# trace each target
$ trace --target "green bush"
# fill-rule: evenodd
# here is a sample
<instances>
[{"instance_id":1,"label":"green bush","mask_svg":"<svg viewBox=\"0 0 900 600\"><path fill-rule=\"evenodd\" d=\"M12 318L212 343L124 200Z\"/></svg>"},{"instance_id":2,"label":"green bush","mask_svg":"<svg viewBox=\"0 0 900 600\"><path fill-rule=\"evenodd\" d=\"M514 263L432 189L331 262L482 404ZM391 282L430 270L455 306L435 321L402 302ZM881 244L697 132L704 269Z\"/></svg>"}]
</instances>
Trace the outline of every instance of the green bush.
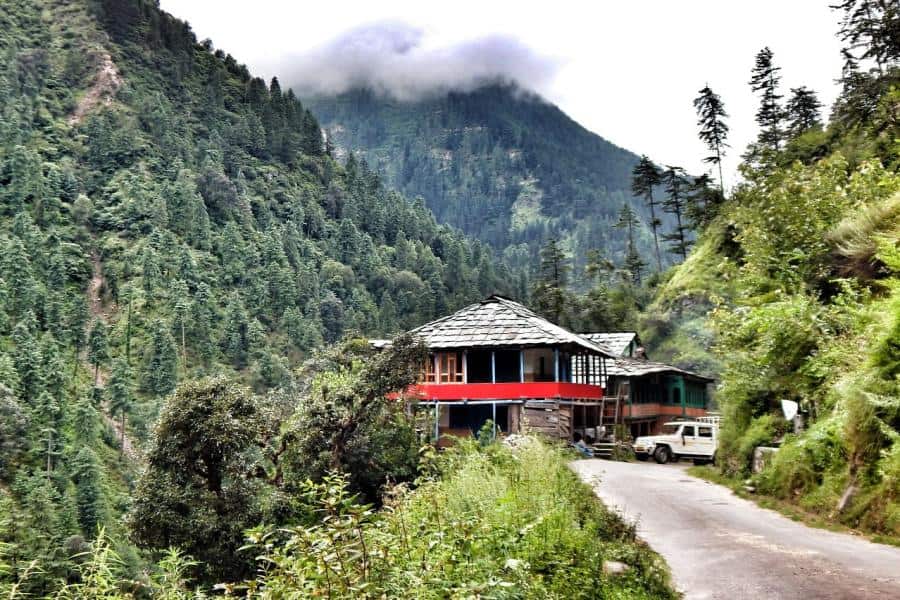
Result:
<instances>
[{"instance_id":1,"label":"green bush","mask_svg":"<svg viewBox=\"0 0 900 600\"><path fill-rule=\"evenodd\" d=\"M321 484L308 483L304 495L321 517L319 525L293 528L284 533L257 531L251 535L260 556L260 576L247 584L250 597L279 598L291 594L300 596L445 598L480 597L503 598L674 598L663 562L635 539L634 530L604 508L590 490L569 470L561 453L531 437L513 450L497 444L483 447L475 441L461 440L452 450L429 459L418 488L410 493L400 488L379 514L355 502L343 477L329 477ZM602 565L606 559L623 561L632 567L626 574L614 578L603 574Z\"/></svg>"},{"instance_id":2,"label":"green bush","mask_svg":"<svg viewBox=\"0 0 900 600\"><path fill-rule=\"evenodd\" d=\"M760 491L785 499L813 490L836 471L840 473L840 480L845 482L844 469L846 454L842 437L842 428L840 420L834 417L817 423L803 436L787 435L777 453L756 480ZM826 504L820 498L812 501L812 505ZM829 501L834 494L828 492ZM833 476L830 483L834 483Z\"/></svg>"}]
</instances>

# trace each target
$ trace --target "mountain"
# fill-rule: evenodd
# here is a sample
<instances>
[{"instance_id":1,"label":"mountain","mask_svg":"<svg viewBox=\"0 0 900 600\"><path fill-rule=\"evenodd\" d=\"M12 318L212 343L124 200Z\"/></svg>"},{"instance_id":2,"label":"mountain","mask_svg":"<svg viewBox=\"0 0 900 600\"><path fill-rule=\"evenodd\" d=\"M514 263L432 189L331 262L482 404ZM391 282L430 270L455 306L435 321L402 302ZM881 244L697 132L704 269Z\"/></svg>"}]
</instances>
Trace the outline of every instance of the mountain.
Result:
<instances>
[{"instance_id":1,"label":"mountain","mask_svg":"<svg viewBox=\"0 0 900 600\"><path fill-rule=\"evenodd\" d=\"M510 293L510 275L489 248L436 221L427 208L382 185L374 172L360 166L345 168L326 155L318 122L291 92L255 77L226 53L196 39L188 25L163 12L153 0L9 0L0 14L0 281L0 588L28 572L31 559L39 560L40 570L31 570L21 591L43 596L73 574L78 555L103 527L121 543L117 549L136 578L143 563L123 531L121 515L128 509L141 453L164 398L181 382L221 373L262 393L282 384L312 349L352 331L383 336L430 319L495 291Z\"/></svg>"},{"instance_id":2,"label":"mountain","mask_svg":"<svg viewBox=\"0 0 900 600\"><path fill-rule=\"evenodd\" d=\"M554 105L512 83L492 83L471 91L436 94L416 101L402 101L364 89L356 89L334 96L314 96L305 101L323 125L340 158L352 153L386 178L387 182L410 197L421 196L440 222L451 224L500 250L514 266L526 268L536 263L537 249L550 236L562 238L577 267L583 266L587 250L600 249L621 264L625 250L625 231L613 227L624 202L635 208L642 220L638 248L650 257L649 210L631 194L631 172L639 157L586 130Z\"/></svg>"}]
</instances>

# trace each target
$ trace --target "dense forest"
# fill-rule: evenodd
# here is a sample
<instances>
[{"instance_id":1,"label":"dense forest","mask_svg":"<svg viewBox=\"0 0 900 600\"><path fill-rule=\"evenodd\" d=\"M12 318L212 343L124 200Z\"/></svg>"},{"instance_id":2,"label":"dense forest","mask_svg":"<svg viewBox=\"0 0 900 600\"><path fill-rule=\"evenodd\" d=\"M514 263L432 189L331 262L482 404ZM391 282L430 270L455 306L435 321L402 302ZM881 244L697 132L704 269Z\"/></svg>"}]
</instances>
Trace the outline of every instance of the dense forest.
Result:
<instances>
[{"instance_id":1,"label":"dense forest","mask_svg":"<svg viewBox=\"0 0 900 600\"><path fill-rule=\"evenodd\" d=\"M365 89L352 90L336 96L310 98L307 102L321 120L337 153L363 158L395 188L412 197L422 197L439 221L453 225L496 248L511 266L531 271L537 263L539 250L548 239L559 239L574 261L574 281L581 284L587 251L598 250L615 262L623 261L628 246L624 232L614 227L624 203L640 217L636 235L637 248L648 253L652 247L650 208L631 192L631 172L640 158L578 125L558 108L512 82L494 82L468 92L437 93L419 100L402 101ZM664 255L666 266L674 262Z\"/></svg>"},{"instance_id":2,"label":"dense forest","mask_svg":"<svg viewBox=\"0 0 900 600\"><path fill-rule=\"evenodd\" d=\"M23 0L5 3L0 15L0 106L0 182L2 186L0 297L0 500L3 506L0 539L15 575L37 557L41 567L27 578L28 592L46 591L75 568L72 559L103 525L123 544L121 515L129 509L140 454L165 397L181 382L215 374L232 378L260 393L283 385L312 348L337 341L350 331L379 336L405 329L489 293L510 290L512 278L489 249L438 223L425 207L383 187L377 175L363 165L343 167L328 156L316 118L275 80L265 84L208 41L198 42L187 26L145 1L76 2Z\"/></svg>"},{"instance_id":3,"label":"dense forest","mask_svg":"<svg viewBox=\"0 0 900 600\"><path fill-rule=\"evenodd\" d=\"M520 480L509 450L462 447L474 471L457 475L461 458L423 456L421 427L385 396L415 380L423 354L413 340L398 340L391 351L375 355L361 336L389 336L492 293L514 294L529 287L486 246L437 221L425 205L388 188L363 161L336 162L314 115L275 79L265 82L149 0L12 0L0 12L0 195L0 517L0 596L64 598L201 597L216 584L271 595L282 585L297 585L292 593L355 597L368 586L374 596L409 588L431 555L434 578L418 581L424 590L513 586L532 597L563 596L576 589L637 590L646 598L670 594L664 568L630 531L587 494L552 449L537 445L530 460L549 469L529 486ZM512 495L548 494L496 529L494 546L471 547L471 531L442 517L475 523L488 516L465 505L429 513L436 497L457 503L461 479L490 475ZM389 501L406 505L432 537L388 539L381 533L404 524L372 509ZM520 563L540 566L542 577L510 570L499 549L521 529ZM600 569L603 557L629 556L636 570L621 581L608 580ZM543 543L548 531L565 533L558 550L573 554L584 568L570 572ZM569 497L549 528L523 529L560 496ZM400 564L374 562L389 549L421 542ZM481 582L458 564L460 548L483 566ZM254 581L258 555L264 565L280 564L270 582ZM374 553L360 563L356 545L362 539ZM341 561L341 581L332 581L334 552ZM485 496L484 509L504 505L503 497ZM584 536L606 540L605 546L588 548ZM308 543L315 551L295 553L296 543ZM291 526L299 538L274 533ZM265 550L240 549L266 540Z\"/></svg>"}]
</instances>

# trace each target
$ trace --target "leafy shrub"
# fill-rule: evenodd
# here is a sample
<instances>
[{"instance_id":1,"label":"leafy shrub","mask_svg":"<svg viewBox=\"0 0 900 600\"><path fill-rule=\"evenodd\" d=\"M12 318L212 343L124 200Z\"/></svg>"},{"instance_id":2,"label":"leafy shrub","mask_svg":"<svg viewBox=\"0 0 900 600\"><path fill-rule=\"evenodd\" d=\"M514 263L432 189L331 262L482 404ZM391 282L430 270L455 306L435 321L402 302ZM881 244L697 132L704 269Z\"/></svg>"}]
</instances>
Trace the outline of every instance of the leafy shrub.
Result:
<instances>
[{"instance_id":1,"label":"leafy shrub","mask_svg":"<svg viewBox=\"0 0 900 600\"><path fill-rule=\"evenodd\" d=\"M754 449L758 446L770 445L777 437L785 431L787 425L784 419L774 414L766 414L752 420L749 426L744 430L739 429L727 421L723 428L718 453L718 459L724 471L732 475L743 475L749 471L753 455Z\"/></svg>"},{"instance_id":2,"label":"leafy shrub","mask_svg":"<svg viewBox=\"0 0 900 600\"><path fill-rule=\"evenodd\" d=\"M634 530L604 509L590 491L567 467L563 455L532 437L514 450L495 444L483 447L475 440L462 440L441 456L431 455L417 489L411 492L400 488L379 514L358 503L347 490L347 478L330 476L320 484L307 483L303 493L321 519L314 526L289 528L285 533L258 530L250 536L261 556L259 578L240 586L224 586L231 589L246 587L250 597L267 598L327 595L334 598L385 597L443 598L452 597L531 598L673 598L663 563L634 539ZM603 559L622 560L633 567L625 575L610 579L602 570Z\"/></svg>"},{"instance_id":3,"label":"leafy shrub","mask_svg":"<svg viewBox=\"0 0 900 600\"><path fill-rule=\"evenodd\" d=\"M788 435L765 469L756 477L760 491L782 498L790 498L814 489L830 474L839 471L843 474L846 454L842 437L842 428L840 420L835 417L815 423L804 436Z\"/></svg>"}]
</instances>

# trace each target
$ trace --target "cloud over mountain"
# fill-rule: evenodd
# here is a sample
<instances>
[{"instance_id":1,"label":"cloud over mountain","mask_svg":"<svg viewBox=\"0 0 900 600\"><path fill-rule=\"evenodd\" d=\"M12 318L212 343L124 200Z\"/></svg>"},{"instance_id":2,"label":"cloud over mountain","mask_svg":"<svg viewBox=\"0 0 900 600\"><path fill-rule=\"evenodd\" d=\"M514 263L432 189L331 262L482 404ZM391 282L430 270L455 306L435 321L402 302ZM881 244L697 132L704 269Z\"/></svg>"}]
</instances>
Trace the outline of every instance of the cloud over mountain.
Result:
<instances>
[{"instance_id":1,"label":"cloud over mountain","mask_svg":"<svg viewBox=\"0 0 900 600\"><path fill-rule=\"evenodd\" d=\"M284 83L293 88L302 96L340 93L352 88L367 87L400 100L415 100L434 93L450 91L467 91L487 82L497 80L515 81L524 88L540 92L551 82L558 68L557 60L541 56L514 38L494 35L445 46L431 45L423 30L401 22L383 22L368 25L352 30L314 50L282 60L278 70Z\"/></svg>"}]
</instances>

